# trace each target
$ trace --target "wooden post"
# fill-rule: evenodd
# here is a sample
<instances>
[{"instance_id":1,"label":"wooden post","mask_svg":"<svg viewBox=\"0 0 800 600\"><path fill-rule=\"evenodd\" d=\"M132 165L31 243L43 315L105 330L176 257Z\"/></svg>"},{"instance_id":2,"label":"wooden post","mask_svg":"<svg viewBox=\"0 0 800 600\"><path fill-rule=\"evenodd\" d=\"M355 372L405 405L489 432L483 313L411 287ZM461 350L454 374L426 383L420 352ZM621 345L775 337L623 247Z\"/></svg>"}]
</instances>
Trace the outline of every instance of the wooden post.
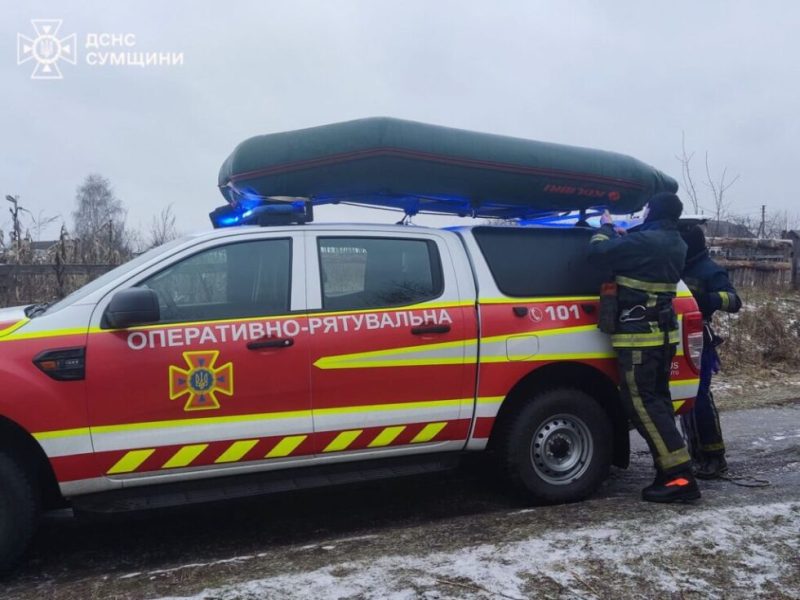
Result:
<instances>
[{"instance_id":1,"label":"wooden post","mask_svg":"<svg viewBox=\"0 0 800 600\"><path fill-rule=\"evenodd\" d=\"M793 245L792 260L792 270L791 283L793 289L800 289L800 257L798 251L800 248L800 234L796 231L789 232L789 237L792 241Z\"/></svg>"}]
</instances>

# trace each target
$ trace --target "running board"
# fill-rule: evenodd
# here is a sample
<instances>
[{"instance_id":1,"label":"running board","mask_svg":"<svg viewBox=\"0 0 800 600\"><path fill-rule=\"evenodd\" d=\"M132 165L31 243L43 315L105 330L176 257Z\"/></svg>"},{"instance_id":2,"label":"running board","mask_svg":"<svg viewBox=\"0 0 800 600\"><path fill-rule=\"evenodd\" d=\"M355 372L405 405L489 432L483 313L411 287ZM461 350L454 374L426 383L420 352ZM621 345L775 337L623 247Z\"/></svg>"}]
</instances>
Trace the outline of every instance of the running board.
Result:
<instances>
[{"instance_id":1,"label":"running board","mask_svg":"<svg viewBox=\"0 0 800 600\"><path fill-rule=\"evenodd\" d=\"M427 474L453 469L458 466L461 453L454 452L427 456L403 457L308 467L239 476L220 477L177 483L146 486L78 496L72 499L72 508L84 512L105 514L159 509L185 505L207 503L236 498L250 497L302 490Z\"/></svg>"}]
</instances>

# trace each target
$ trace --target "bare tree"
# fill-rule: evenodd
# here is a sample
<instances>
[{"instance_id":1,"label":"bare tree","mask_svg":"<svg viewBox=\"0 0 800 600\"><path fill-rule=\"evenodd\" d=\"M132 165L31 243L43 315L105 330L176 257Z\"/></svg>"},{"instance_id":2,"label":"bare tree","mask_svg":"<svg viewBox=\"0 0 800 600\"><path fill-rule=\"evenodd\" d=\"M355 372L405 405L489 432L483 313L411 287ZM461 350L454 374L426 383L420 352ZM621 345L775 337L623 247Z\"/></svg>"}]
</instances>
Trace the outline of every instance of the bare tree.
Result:
<instances>
[{"instance_id":1,"label":"bare tree","mask_svg":"<svg viewBox=\"0 0 800 600\"><path fill-rule=\"evenodd\" d=\"M707 151L705 155L706 184L711 191L714 204L714 211L717 230L719 228L719 224L722 218L726 213L730 203L725 199L725 192L739 180L738 174L730 180L726 182L727 174L727 167L724 168L717 182L712 175Z\"/></svg>"},{"instance_id":2,"label":"bare tree","mask_svg":"<svg viewBox=\"0 0 800 600\"><path fill-rule=\"evenodd\" d=\"M154 215L152 219L149 234L149 247L156 247L161 245L178 237L176 225L176 217L172 210L172 204L168 204L158 215Z\"/></svg>"},{"instance_id":3,"label":"bare tree","mask_svg":"<svg viewBox=\"0 0 800 600\"><path fill-rule=\"evenodd\" d=\"M695 154L686 150L685 133L682 132L681 154L675 157L681 164L684 192L692 204L695 213L700 213L706 210L715 216L711 235L716 235L720 229L720 223L727 215L730 203L725 193L740 179L738 174L731 179L725 166L718 178L713 175L708 152L705 153L705 179L704 183L711 197L704 199L699 193L692 174L691 162Z\"/></svg>"},{"instance_id":4,"label":"bare tree","mask_svg":"<svg viewBox=\"0 0 800 600\"><path fill-rule=\"evenodd\" d=\"M685 141L685 132L682 132L682 154L676 157L681 164L682 170L682 177L686 194L692 203L695 215L701 212L696 189L692 176L690 163L695 153L687 153Z\"/></svg>"},{"instance_id":5,"label":"bare tree","mask_svg":"<svg viewBox=\"0 0 800 600\"><path fill-rule=\"evenodd\" d=\"M74 223L74 232L82 247L85 261L92 262L120 263L127 259L130 253L125 223L126 211L121 201L115 196L108 179L96 174L90 174L78 188L76 195L76 208L72 215Z\"/></svg>"}]
</instances>

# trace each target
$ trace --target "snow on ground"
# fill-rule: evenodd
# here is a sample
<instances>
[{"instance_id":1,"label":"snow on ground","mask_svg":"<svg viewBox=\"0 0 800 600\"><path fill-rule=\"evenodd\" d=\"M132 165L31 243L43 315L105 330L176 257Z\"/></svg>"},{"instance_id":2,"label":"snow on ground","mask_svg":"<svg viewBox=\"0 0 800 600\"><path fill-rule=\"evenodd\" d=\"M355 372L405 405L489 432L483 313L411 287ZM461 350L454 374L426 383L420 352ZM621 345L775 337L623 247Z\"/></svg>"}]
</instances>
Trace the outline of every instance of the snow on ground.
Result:
<instances>
[{"instance_id":1,"label":"snow on ground","mask_svg":"<svg viewBox=\"0 0 800 600\"><path fill-rule=\"evenodd\" d=\"M237 600L290 597L300 599L389 598L399 600L418 598L439 599L469 597L528 598L534 596L591 598L696 594L705 598L798 597L797 579L800 575L800 502L781 502L763 505L650 512L634 520L612 520L595 526L556 531L544 536L511 543L478 545L447 552L377 557L373 560L336 561L336 541L326 545L333 562L324 568L286 574L209 589L187 599Z\"/></svg>"}]
</instances>

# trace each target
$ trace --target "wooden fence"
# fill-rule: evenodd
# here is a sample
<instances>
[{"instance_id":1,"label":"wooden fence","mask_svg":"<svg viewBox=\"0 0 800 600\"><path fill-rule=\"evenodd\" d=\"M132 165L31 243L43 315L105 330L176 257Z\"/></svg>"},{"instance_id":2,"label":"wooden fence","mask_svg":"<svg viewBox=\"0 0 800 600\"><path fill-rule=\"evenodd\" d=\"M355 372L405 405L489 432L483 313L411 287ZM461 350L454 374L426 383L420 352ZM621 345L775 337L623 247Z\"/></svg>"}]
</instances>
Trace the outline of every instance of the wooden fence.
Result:
<instances>
[{"instance_id":1,"label":"wooden fence","mask_svg":"<svg viewBox=\"0 0 800 600\"><path fill-rule=\"evenodd\" d=\"M708 238L708 245L712 258L728 270L734 285L738 287L752 286L771 288L786 288L792 286L796 260L792 240L783 240L744 238Z\"/></svg>"}]
</instances>

